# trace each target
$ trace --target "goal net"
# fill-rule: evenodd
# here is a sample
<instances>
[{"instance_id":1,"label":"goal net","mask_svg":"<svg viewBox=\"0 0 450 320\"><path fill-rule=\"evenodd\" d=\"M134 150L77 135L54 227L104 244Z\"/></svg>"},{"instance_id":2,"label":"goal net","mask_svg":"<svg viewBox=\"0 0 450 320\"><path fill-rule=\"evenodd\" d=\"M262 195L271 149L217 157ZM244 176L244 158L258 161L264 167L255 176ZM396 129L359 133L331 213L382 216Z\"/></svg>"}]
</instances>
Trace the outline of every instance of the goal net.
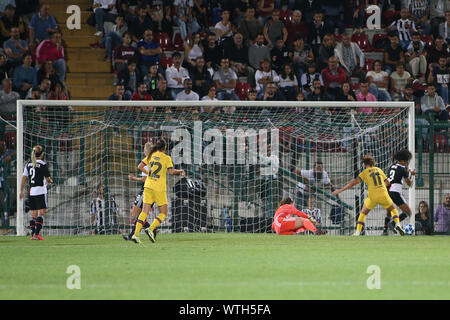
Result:
<instances>
[{"instance_id":1,"label":"goal net","mask_svg":"<svg viewBox=\"0 0 450 320\"><path fill-rule=\"evenodd\" d=\"M51 101L19 100L17 108L17 179L19 187L24 165L29 162L32 146L42 145L54 184L48 188L48 208L43 231L46 235L105 234L129 232L132 224L131 209L143 183L129 180L129 174L140 175L137 167L144 155L144 143L165 139L175 167L185 169L186 178L167 175L169 213L160 232L271 232L272 219L281 199L290 196L295 202L295 206L315 217L329 234L340 235L351 234L354 230L356 217L361 209L367 192L363 183L340 194L338 199L331 194L334 189L340 188L359 174L363 168L361 160L367 153L375 157L378 166L385 171L393 162L393 154L404 147L414 151L414 105L406 102L325 102L145 101ZM378 206L366 219L366 234L373 235L381 234L386 211ZM28 231L28 208L26 198L22 202L17 196L17 233L24 236ZM413 187L403 195L414 209ZM150 222L159 212L155 206L149 216ZM415 167L413 158L409 167Z\"/></svg>"}]
</instances>

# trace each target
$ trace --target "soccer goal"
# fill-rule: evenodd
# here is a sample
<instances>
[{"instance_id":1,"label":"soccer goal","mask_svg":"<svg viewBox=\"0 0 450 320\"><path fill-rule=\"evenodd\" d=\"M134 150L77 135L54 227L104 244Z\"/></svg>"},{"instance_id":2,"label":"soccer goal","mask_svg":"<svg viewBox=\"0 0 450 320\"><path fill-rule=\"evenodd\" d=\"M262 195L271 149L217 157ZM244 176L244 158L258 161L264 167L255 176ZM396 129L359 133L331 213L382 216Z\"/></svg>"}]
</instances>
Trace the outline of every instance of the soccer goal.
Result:
<instances>
[{"instance_id":1,"label":"soccer goal","mask_svg":"<svg viewBox=\"0 0 450 320\"><path fill-rule=\"evenodd\" d=\"M271 232L272 219L281 199L290 196L294 201L297 208L314 216L329 234L346 235L354 232L356 216L362 207L367 192L362 184L340 194L338 198L332 195L333 188L339 188L358 175L363 168L361 160L367 153L375 157L378 166L385 171L393 162L393 154L404 147L415 153L414 104L407 102L292 102L228 101L74 101L18 100L17 105L17 183L19 187L25 162L29 161L32 147L41 144L54 182L48 189L48 208L43 233L49 235L81 235L95 233L122 233L130 231L132 222L130 209L143 184L129 179L128 174L138 175L137 166L144 157L144 144L164 138L175 167L186 170L186 178L167 176L169 213L160 232ZM378 206L366 219L366 234L373 235L381 234L386 211ZM17 235L27 235L28 208L26 199L21 200L17 192ZM404 195L411 208L415 208L414 184ZM155 207L149 219L158 213ZM415 168L413 157L409 168ZM413 216L407 222L414 223Z\"/></svg>"}]
</instances>

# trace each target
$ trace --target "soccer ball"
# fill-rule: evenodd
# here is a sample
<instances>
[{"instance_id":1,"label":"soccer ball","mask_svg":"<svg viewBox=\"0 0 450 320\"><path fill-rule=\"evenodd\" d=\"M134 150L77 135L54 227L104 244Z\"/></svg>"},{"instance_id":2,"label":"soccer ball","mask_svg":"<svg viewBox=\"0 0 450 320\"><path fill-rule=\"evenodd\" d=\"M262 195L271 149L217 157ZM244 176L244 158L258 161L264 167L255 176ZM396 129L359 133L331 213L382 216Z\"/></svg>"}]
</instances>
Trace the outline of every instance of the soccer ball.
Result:
<instances>
[{"instance_id":1,"label":"soccer ball","mask_svg":"<svg viewBox=\"0 0 450 320\"><path fill-rule=\"evenodd\" d=\"M411 224L407 224L403 226L403 230L404 230L406 235L413 235L414 233L414 226Z\"/></svg>"}]
</instances>

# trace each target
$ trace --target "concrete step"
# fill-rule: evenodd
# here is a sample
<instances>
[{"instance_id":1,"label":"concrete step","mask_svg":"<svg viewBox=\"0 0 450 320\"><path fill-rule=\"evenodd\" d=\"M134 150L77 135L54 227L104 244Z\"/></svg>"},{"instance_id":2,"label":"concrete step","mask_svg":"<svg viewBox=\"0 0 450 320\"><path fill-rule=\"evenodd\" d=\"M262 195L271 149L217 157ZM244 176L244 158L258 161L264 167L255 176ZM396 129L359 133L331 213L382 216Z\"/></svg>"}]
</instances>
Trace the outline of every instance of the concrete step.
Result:
<instances>
[{"instance_id":1,"label":"concrete step","mask_svg":"<svg viewBox=\"0 0 450 320\"><path fill-rule=\"evenodd\" d=\"M66 49L67 59L70 60L82 60L99 61L103 62L104 60L103 59L106 53L105 49L101 48L82 48L70 47Z\"/></svg>"},{"instance_id":2,"label":"concrete step","mask_svg":"<svg viewBox=\"0 0 450 320\"><path fill-rule=\"evenodd\" d=\"M68 59L67 64L69 70L68 71L72 73L73 72L78 73L82 72L91 73L106 73L111 72L111 66L109 62L105 61L101 61L79 60L69 60Z\"/></svg>"},{"instance_id":3,"label":"concrete step","mask_svg":"<svg viewBox=\"0 0 450 320\"><path fill-rule=\"evenodd\" d=\"M94 86L90 85L74 85L68 84L67 86L70 93L71 99L73 100L77 97L85 97L90 99L95 98L102 98L106 100L108 99L110 95L114 92L114 87L111 85L98 85Z\"/></svg>"},{"instance_id":4,"label":"concrete step","mask_svg":"<svg viewBox=\"0 0 450 320\"><path fill-rule=\"evenodd\" d=\"M94 73L96 74L88 73L78 73L70 72L72 73L67 73L66 77L66 81L68 85L83 85L88 86L103 85L112 86L114 79L114 73Z\"/></svg>"},{"instance_id":5,"label":"concrete step","mask_svg":"<svg viewBox=\"0 0 450 320\"><path fill-rule=\"evenodd\" d=\"M63 36L63 39L67 48L90 48L90 44L97 42L102 39L100 37L92 36L94 35L88 36L84 36L82 35L78 36L74 36L70 35L72 36Z\"/></svg>"},{"instance_id":6,"label":"concrete step","mask_svg":"<svg viewBox=\"0 0 450 320\"><path fill-rule=\"evenodd\" d=\"M94 27L85 23L80 25L81 29L75 29L69 30L66 25L67 24L61 23L59 23L58 26L62 33L63 37L63 38L67 36L90 36L94 35L97 31L98 30Z\"/></svg>"}]
</instances>

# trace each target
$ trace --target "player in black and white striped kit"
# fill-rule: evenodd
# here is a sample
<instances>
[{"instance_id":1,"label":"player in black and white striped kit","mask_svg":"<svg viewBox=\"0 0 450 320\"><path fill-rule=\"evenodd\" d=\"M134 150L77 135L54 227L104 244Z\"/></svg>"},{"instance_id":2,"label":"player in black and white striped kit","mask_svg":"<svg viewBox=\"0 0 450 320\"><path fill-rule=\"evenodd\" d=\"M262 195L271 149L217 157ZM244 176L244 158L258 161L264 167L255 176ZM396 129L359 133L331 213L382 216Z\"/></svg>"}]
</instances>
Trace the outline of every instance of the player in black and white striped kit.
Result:
<instances>
[{"instance_id":1,"label":"player in black and white striped kit","mask_svg":"<svg viewBox=\"0 0 450 320\"><path fill-rule=\"evenodd\" d=\"M412 156L411 151L404 149L397 152L394 156L396 163L389 168L387 176L390 183L388 190L390 196L396 206L400 208L402 212L399 217L401 222L412 214L410 207L406 202L402 194L403 186L404 181L408 186L412 186L412 178L415 174L415 172L408 169L408 164ZM395 228L392 226L391 215L388 211L386 216L383 231L383 235L388 235L388 226L396 233Z\"/></svg>"},{"instance_id":2,"label":"player in black and white striped kit","mask_svg":"<svg viewBox=\"0 0 450 320\"><path fill-rule=\"evenodd\" d=\"M407 8L402 8L400 12L400 19L394 21L388 28L392 31L396 30L400 41L400 44L405 51L407 47L412 40L412 33L417 31L413 20L408 19L410 14Z\"/></svg>"},{"instance_id":3,"label":"player in black and white striped kit","mask_svg":"<svg viewBox=\"0 0 450 320\"><path fill-rule=\"evenodd\" d=\"M43 225L44 217L46 213L47 205L47 184L51 184L54 182L51 178L47 164L42 160L44 155L42 146L37 146L33 147L31 155L31 162L26 163L24 170L20 188L20 199L23 199L24 195L24 189L27 179L29 179L30 191L29 191L31 211L30 228L31 230L32 240L44 240L40 234Z\"/></svg>"}]
</instances>

